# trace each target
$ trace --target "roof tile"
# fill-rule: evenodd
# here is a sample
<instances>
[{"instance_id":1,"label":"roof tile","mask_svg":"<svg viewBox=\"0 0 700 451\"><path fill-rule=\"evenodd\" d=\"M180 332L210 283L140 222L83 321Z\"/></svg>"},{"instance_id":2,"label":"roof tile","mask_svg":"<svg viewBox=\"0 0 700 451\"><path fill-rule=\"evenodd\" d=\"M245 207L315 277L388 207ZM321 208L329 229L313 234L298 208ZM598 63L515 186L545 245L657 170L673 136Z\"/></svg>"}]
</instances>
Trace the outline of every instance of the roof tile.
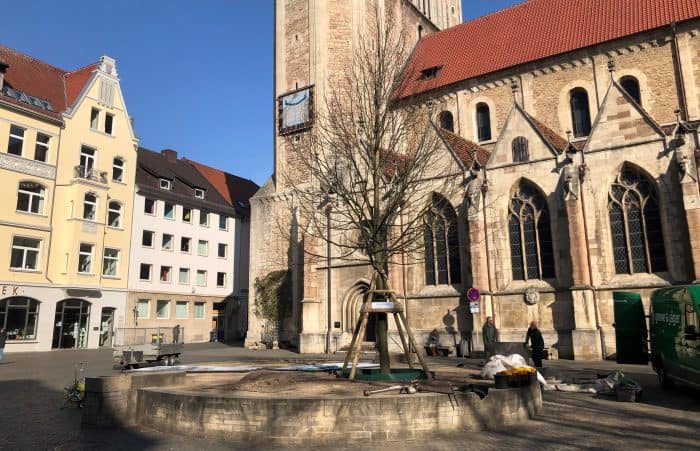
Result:
<instances>
[{"instance_id":1,"label":"roof tile","mask_svg":"<svg viewBox=\"0 0 700 451\"><path fill-rule=\"evenodd\" d=\"M625 36L700 17L700 0L530 0L503 10L424 37L417 45L408 65L407 79L397 92L397 97L402 98L439 88L461 81L515 66L609 41ZM428 80L418 80L422 70L443 65L436 77Z\"/></svg>"}]
</instances>

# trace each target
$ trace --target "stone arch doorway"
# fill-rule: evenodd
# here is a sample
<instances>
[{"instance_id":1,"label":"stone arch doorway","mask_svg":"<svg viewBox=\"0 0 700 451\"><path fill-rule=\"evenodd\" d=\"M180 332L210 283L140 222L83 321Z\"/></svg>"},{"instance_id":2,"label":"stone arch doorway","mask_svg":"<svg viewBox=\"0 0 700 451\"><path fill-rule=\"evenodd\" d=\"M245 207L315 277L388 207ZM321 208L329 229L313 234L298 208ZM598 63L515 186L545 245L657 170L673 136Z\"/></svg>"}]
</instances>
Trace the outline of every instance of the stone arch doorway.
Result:
<instances>
[{"instance_id":1,"label":"stone arch doorway","mask_svg":"<svg viewBox=\"0 0 700 451\"><path fill-rule=\"evenodd\" d=\"M67 299L57 303L52 344L52 348L83 348L87 347L88 339L90 309L91 303L81 299Z\"/></svg>"},{"instance_id":2,"label":"stone arch doorway","mask_svg":"<svg viewBox=\"0 0 700 451\"><path fill-rule=\"evenodd\" d=\"M360 309L363 302L368 293L370 285L368 280L360 279L351 286L346 293L343 302L343 331L349 333L353 333L360 315ZM375 314L370 314L367 325L364 340L366 342L376 342L375 328L376 320Z\"/></svg>"}]
</instances>

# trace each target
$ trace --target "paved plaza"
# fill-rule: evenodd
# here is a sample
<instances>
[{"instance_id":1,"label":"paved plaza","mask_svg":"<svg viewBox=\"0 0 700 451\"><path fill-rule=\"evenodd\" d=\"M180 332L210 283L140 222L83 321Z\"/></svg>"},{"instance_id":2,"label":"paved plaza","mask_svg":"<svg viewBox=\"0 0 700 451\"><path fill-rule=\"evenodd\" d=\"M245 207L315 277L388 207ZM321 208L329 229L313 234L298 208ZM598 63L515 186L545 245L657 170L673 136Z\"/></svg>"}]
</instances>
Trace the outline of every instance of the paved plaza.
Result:
<instances>
[{"instance_id":1,"label":"paved plaza","mask_svg":"<svg viewBox=\"0 0 700 451\"><path fill-rule=\"evenodd\" d=\"M560 360L545 362L547 374L563 374L588 377L620 367L644 386L644 392L639 403L619 403L609 398L586 394L545 392L543 410L536 420L503 431L471 432L403 443L393 442L387 445L371 445L340 443L332 449L414 449L418 450L535 448L542 449L688 449L696 448L696 438L700 430L700 392L687 389L661 390L650 367L616 365L612 362L577 362ZM26 354L8 354L0 366L0 450L108 450L131 449L166 450L285 449L260 443L217 443L199 439L166 434L141 428L80 431L80 410L70 408L62 410L63 388L73 380L73 363L85 361L88 376L113 374L110 350L79 350ZM256 364L270 362L317 360L324 356L303 356L283 350L253 351L221 344L188 345L181 363L232 362ZM453 358L434 358L432 365L455 367L459 362L471 367L479 362ZM306 449L324 449L310 444ZM343 355L335 355L332 360L339 361Z\"/></svg>"}]
</instances>

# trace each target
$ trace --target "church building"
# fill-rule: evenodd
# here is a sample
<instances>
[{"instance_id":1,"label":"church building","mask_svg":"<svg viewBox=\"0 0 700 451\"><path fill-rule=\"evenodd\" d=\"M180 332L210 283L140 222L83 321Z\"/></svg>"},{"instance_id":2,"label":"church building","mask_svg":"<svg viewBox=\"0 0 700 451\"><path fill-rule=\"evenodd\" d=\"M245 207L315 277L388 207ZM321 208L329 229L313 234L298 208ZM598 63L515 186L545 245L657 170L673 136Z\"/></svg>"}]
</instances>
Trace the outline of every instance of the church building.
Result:
<instances>
[{"instance_id":1,"label":"church building","mask_svg":"<svg viewBox=\"0 0 700 451\"><path fill-rule=\"evenodd\" d=\"M561 358L600 359L615 355L613 296L614 291L639 292L646 303L652 289L700 280L700 195L696 159L700 158L697 124L700 120L700 6L695 0L531 0L462 24L460 1L372 0L398 12L403 27L415 44L406 66L409 78L395 97L399 108L432 106L434 123L446 151L463 170L463 189L458 193L437 193L431 221L426 221L425 257L419 265L392 267L393 288L405 303L408 321L420 341L437 328L443 345L454 348L464 340L481 350L480 328L487 316L494 316L502 341L523 341L529 321L538 321L548 349ZM251 200L251 289L247 346L257 346L271 335L303 352L333 352L347 347L371 273L367 266L345 264L338 259L329 266L311 262L295 241L275 232L281 223L293 228L288 199L292 194L279 175L291 163L284 136L313 128L313 108L322 108L325 92L347 63L361 36L369 1L286 0L276 2L275 87L275 173ZM255 282L280 269L288 271L290 304L287 315L274 325L256 307ZM288 105L305 105L304 114L286 115ZM467 291L480 291L479 301L470 304ZM325 349L328 329L334 334L331 349ZM456 241L444 231L457 229Z\"/></svg>"}]
</instances>

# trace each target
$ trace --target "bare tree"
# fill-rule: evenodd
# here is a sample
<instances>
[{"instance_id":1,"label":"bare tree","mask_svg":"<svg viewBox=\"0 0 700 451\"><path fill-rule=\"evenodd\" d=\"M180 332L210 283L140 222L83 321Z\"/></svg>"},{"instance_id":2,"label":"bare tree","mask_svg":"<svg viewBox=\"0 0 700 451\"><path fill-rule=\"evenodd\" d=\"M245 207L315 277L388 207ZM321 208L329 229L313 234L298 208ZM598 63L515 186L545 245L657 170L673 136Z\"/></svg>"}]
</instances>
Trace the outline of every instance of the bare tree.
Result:
<instances>
[{"instance_id":1,"label":"bare tree","mask_svg":"<svg viewBox=\"0 0 700 451\"><path fill-rule=\"evenodd\" d=\"M286 142L294 165L285 171L286 183L292 188L301 233L331 243L339 254L335 258L366 262L373 270L373 290L389 290L388 278L390 266L400 260L397 255L414 253L423 242L424 215L431 205L433 191L448 193L454 188L452 173L455 167L439 164L445 160L444 146L427 109L416 107L396 107L393 97L405 81L416 75L405 71L408 52L408 41L392 9L382 11L375 9L363 37L356 45L351 64L339 77L333 77L317 111L314 126L310 131L290 137ZM390 372L387 333L387 315L377 313L376 335L382 373ZM333 234L325 233L328 220Z\"/></svg>"}]
</instances>

